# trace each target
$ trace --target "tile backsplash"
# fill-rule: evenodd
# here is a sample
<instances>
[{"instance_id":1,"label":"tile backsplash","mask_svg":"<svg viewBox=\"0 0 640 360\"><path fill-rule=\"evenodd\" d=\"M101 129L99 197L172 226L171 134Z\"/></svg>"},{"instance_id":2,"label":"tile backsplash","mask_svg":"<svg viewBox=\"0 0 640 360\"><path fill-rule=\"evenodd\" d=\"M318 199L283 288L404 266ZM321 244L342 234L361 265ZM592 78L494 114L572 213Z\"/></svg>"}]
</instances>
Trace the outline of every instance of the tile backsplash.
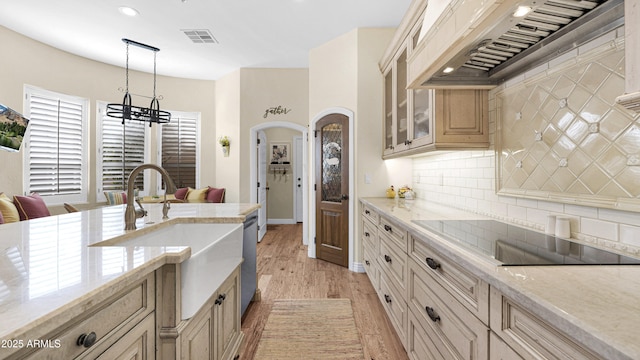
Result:
<instances>
[{"instance_id":1,"label":"tile backsplash","mask_svg":"<svg viewBox=\"0 0 640 360\"><path fill-rule=\"evenodd\" d=\"M575 166L578 160L569 156L567 166L558 166L563 157L555 152L567 144L567 139L575 144L583 143L569 137L578 133L583 142L592 132L589 128L591 123L600 123L600 136L608 141L608 149L620 149L625 146L619 138L621 134L613 136L607 133L609 126L601 117L599 121L590 121L589 114L608 114L611 110L603 110L603 102L608 103L605 107L610 108L612 99L621 93L623 86L615 91L610 88L620 86L621 55L619 51L609 51L606 63L610 64L606 70L594 65L581 68L578 72L591 73L593 77L573 74L570 84L562 86L560 78L565 75L570 76L569 71L557 71L558 65L572 58L578 63L577 55L579 50L593 54L592 50L621 40L623 29L618 29L562 57L509 81L490 93L490 110L492 147L488 150L443 152L433 153L413 159L412 184L418 198L424 200L448 205L543 231L548 215L563 215L570 218L572 238L590 244L615 250L638 257L640 253L640 212L622 211L604 207L579 205L574 201L555 202L540 199L498 195L496 191L497 182L496 167L504 159L497 159L495 150L497 105L496 96L500 92L514 94L518 97L536 97L539 102L521 100L520 106L514 105L519 102L507 99L508 113L516 118L518 111L523 118L548 111L546 115L530 121L527 129L520 129L511 135L510 141L521 146L519 153L534 152L541 141L545 143L547 156L554 157L554 169ZM562 100L566 98L569 104L566 108L574 113L569 125L561 126ZM615 111L615 116L629 122L625 128L640 128L639 118ZM542 133L550 124L563 130L556 136L536 139L536 130ZM589 189L604 188L590 180L600 183L601 177L584 175L581 180ZM525 184L536 175L529 174L516 181L516 175L506 174L509 184ZM628 182L622 181L629 194L640 191L637 185L640 179L632 177ZM555 191L562 192L576 190L561 179L555 182L563 184ZM581 149L585 156L597 161L595 150L603 147L596 147L593 151ZM512 164L511 170L519 168L513 152L507 156ZM592 165L599 168L609 177L607 164ZM544 87L523 89L534 82L538 84L548 84ZM583 131L570 131L571 123ZM578 99L584 99L579 109L575 109ZM603 56L594 56L589 64ZM550 172L547 176L551 180L554 175ZM588 168L587 164L580 174Z\"/></svg>"}]
</instances>

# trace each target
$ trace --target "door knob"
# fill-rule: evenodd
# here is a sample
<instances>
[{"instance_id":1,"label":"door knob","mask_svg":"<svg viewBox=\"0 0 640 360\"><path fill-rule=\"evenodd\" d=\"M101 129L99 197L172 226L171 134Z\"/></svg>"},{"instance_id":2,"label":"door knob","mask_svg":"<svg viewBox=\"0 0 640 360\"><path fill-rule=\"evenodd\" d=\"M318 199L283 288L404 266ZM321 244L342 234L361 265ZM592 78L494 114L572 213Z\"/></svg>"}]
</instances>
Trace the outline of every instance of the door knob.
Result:
<instances>
[{"instance_id":1,"label":"door knob","mask_svg":"<svg viewBox=\"0 0 640 360\"><path fill-rule=\"evenodd\" d=\"M348 195L346 194L341 194L341 200L348 200Z\"/></svg>"}]
</instances>

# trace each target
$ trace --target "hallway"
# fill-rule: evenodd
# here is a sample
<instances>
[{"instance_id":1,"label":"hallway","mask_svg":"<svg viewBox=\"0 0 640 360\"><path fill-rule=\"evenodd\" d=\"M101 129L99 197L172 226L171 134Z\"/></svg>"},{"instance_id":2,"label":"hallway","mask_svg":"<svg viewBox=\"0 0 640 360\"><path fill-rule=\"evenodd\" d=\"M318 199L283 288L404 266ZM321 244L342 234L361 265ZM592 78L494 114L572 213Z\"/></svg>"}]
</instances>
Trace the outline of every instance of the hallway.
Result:
<instances>
[{"instance_id":1,"label":"hallway","mask_svg":"<svg viewBox=\"0 0 640 360\"><path fill-rule=\"evenodd\" d=\"M399 360L408 359L406 353L394 331L374 290L366 274L354 273L345 268L324 261L308 258L306 246L302 245L302 224L294 225L270 225L266 235L257 247L257 260L258 286L261 291L262 301L251 303L242 321L242 328L245 338L240 354L240 359L248 360L253 358L263 329L275 299L328 298L351 298L356 325L359 331L366 359L384 360Z\"/></svg>"}]
</instances>

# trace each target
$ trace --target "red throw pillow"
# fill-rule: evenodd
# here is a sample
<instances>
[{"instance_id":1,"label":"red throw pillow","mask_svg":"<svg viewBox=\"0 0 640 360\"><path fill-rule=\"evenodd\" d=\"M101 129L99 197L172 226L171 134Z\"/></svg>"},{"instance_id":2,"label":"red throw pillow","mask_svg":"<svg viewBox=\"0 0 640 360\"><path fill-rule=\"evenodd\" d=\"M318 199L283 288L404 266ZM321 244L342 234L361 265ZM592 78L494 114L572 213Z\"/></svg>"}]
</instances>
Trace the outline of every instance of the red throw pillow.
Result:
<instances>
[{"instance_id":1,"label":"red throw pillow","mask_svg":"<svg viewBox=\"0 0 640 360\"><path fill-rule=\"evenodd\" d=\"M14 203L17 209L20 216L20 221L33 219L43 217L50 216L50 213L46 205L41 197L37 193L33 193L28 196L24 196L14 195Z\"/></svg>"},{"instance_id":2,"label":"red throw pillow","mask_svg":"<svg viewBox=\"0 0 640 360\"><path fill-rule=\"evenodd\" d=\"M189 189L188 187L184 187L186 188L181 188L176 190L174 194L175 199L184 200Z\"/></svg>"},{"instance_id":3,"label":"red throw pillow","mask_svg":"<svg viewBox=\"0 0 640 360\"><path fill-rule=\"evenodd\" d=\"M215 188L209 187L206 200L211 203L220 203L224 202L225 190L225 188Z\"/></svg>"}]
</instances>

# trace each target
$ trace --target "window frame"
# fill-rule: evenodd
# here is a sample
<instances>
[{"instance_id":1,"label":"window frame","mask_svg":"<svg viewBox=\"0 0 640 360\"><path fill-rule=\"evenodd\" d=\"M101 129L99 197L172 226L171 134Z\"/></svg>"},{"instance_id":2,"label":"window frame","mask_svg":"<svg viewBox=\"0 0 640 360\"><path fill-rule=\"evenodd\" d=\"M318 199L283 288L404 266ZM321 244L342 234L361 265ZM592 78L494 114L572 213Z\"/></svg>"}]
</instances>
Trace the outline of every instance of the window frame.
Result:
<instances>
[{"instance_id":1,"label":"window frame","mask_svg":"<svg viewBox=\"0 0 640 360\"><path fill-rule=\"evenodd\" d=\"M60 205L66 202L71 203L88 203L89 165L89 142L88 138L89 130L89 125L90 103L89 99L78 96L70 95L44 89L34 86L25 84L23 89L24 93L24 97L23 112L30 122L34 121L31 115L31 97L35 95L41 97L51 99L56 99L81 106L81 142L82 154L80 164L80 191L76 194L67 194L45 195L41 194L46 205ZM27 195L31 193L30 153L31 147L31 132L32 126L28 126L23 144L23 194Z\"/></svg>"}]
</instances>

